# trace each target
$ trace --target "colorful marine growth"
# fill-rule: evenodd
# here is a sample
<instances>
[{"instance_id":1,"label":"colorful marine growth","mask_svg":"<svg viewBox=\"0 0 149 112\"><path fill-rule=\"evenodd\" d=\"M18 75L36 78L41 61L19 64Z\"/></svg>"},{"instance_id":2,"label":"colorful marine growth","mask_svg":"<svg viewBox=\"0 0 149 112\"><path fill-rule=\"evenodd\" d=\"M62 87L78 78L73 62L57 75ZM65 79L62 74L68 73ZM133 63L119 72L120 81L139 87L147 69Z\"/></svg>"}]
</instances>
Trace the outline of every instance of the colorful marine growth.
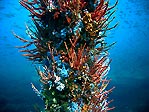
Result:
<instances>
[{"instance_id":1,"label":"colorful marine growth","mask_svg":"<svg viewBox=\"0 0 149 112\"><path fill-rule=\"evenodd\" d=\"M106 89L110 81L107 77L108 72L110 68L109 66L111 61L108 56L108 51L112 44L108 45L105 41L107 31L114 28L118 25L116 23L113 27L109 27L109 25L114 19L113 15L115 11L115 6L117 5L118 1L111 7L109 5L109 0L31 0L21 0L20 3L25 8L30 11L30 16L33 22L30 26L26 25L26 30L29 40L26 40L14 33L15 37L22 41L26 45L22 46L18 46L18 47L25 57L34 62L36 67L35 67L40 78L41 86L41 90L39 90L32 84L33 90L41 97L44 102L45 106L44 111L49 112L106 112L110 110L114 109L114 107L110 107L109 103L113 101L109 99L108 96L114 88Z\"/></svg>"}]
</instances>

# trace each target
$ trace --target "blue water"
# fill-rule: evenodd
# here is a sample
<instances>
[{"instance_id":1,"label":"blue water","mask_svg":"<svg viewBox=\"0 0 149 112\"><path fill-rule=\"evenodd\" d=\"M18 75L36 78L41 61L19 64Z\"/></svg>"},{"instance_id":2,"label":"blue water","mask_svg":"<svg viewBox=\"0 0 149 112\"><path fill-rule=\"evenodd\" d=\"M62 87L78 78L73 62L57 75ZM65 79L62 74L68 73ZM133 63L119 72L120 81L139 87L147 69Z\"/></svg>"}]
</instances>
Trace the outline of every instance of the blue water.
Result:
<instances>
[{"instance_id":1,"label":"blue water","mask_svg":"<svg viewBox=\"0 0 149 112\"><path fill-rule=\"evenodd\" d=\"M119 26L115 29L108 32L108 36L107 40L110 42L116 41L117 43L110 51L110 58L112 58L111 69L109 76L112 80L109 86L115 86L116 88L110 96L111 99L114 99L114 101L111 105L117 108L111 112L149 112L149 96L148 98L149 92L149 33L149 0L119 0L119 3L117 7L116 18L115 22L119 22ZM31 62L27 61L18 51L14 46L22 44L12 35L11 31L14 31L18 34L26 38L25 31L25 22L27 23L31 20L27 17L28 13L18 2L18 0L0 0L0 112L27 112L34 111L33 107L35 103L42 105L41 99L37 97L35 93L32 91L30 83L34 83L38 88L38 77L33 66ZM109 1L114 2L114 0Z\"/></svg>"}]
</instances>

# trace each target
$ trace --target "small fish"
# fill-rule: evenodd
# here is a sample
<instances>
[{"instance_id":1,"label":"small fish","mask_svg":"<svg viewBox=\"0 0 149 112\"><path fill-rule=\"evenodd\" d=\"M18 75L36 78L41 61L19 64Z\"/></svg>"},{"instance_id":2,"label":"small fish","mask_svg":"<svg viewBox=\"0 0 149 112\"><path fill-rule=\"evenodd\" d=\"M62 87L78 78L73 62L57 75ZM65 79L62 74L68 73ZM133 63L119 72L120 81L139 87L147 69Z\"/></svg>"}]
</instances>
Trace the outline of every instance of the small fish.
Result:
<instances>
[{"instance_id":1,"label":"small fish","mask_svg":"<svg viewBox=\"0 0 149 112\"><path fill-rule=\"evenodd\" d=\"M57 19L59 17L60 11L59 13L58 11L54 13L54 19Z\"/></svg>"},{"instance_id":2,"label":"small fish","mask_svg":"<svg viewBox=\"0 0 149 112\"><path fill-rule=\"evenodd\" d=\"M69 24L70 24L71 20L71 18L70 18L67 16L66 15L66 19Z\"/></svg>"}]
</instances>

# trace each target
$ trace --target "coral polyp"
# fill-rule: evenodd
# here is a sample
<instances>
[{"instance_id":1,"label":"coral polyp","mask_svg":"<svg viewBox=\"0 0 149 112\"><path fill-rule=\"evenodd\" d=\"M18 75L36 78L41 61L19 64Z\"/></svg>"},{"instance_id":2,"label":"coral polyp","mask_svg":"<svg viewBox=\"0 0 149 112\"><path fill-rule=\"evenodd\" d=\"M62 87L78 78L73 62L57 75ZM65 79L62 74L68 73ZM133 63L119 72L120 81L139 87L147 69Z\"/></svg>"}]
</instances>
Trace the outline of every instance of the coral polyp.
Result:
<instances>
[{"instance_id":1,"label":"coral polyp","mask_svg":"<svg viewBox=\"0 0 149 112\"><path fill-rule=\"evenodd\" d=\"M33 89L42 99L44 101L45 107L44 111L51 112L106 112L113 109L115 108L108 105L114 100L109 100L108 96L114 88L106 89L110 81L107 77L110 67L111 59L109 59L109 55L108 50L114 44L108 45L105 39L107 37L106 32L116 27L117 25L116 23L113 27L109 27L109 24L113 21L115 17L112 17L115 11L115 6L117 5L118 1L111 7L109 5L109 1L103 0L32 0L34 1L26 0L21 0L20 4L24 7L30 12L30 16L34 24L35 25L30 26L26 25L27 34L30 39L26 40L19 36L14 33L15 37L22 41L26 45L17 47L21 48L20 52L24 52L23 56L27 57L30 61L37 62L36 69L38 74L40 78L40 82L42 86L40 91L32 84ZM30 47L32 45L35 47Z\"/></svg>"}]
</instances>

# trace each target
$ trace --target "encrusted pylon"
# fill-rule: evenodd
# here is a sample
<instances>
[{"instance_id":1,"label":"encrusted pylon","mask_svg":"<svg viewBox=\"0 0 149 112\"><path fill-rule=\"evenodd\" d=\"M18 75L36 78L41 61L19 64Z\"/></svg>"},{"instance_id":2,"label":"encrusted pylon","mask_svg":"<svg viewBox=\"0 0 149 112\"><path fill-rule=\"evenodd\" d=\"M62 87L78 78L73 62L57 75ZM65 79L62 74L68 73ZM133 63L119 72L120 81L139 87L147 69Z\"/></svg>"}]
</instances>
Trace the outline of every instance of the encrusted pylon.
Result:
<instances>
[{"instance_id":1,"label":"encrusted pylon","mask_svg":"<svg viewBox=\"0 0 149 112\"><path fill-rule=\"evenodd\" d=\"M109 0L43 0L21 0L20 4L28 10L34 24L30 26L26 25L27 35L31 38L28 40L24 39L14 33L15 37L24 43L27 43L23 46L20 46L20 52L26 52L22 55L34 62L38 62L38 65L36 65L36 69L39 76L42 86L40 91L32 84L33 90L41 97L44 102L45 106L44 111L51 112L106 112L113 109L115 108L108 105L114 100L109 100L108 96L114 88L106 89L110 81L107 76L110 69L110 65L111 61L109 58L108 50L113 44L108 45L104 38L107 37L106 32L116 27L117 25L116 23L113 27L109 27L109 24L113 21L115 17L112 17L115 11L114 9L118 2L118 0L111 8L109 5Z\"/></svg>"}]
</instances>

